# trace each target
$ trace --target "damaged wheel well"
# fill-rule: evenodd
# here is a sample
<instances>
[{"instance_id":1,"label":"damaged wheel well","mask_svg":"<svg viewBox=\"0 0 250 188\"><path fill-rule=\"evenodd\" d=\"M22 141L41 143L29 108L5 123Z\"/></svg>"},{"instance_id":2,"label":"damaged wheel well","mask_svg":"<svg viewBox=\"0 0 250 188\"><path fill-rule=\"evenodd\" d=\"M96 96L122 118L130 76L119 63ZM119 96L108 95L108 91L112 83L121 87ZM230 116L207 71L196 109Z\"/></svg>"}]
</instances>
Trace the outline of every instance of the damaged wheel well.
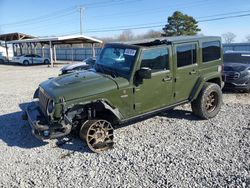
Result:
<instances>
[{"instance_id":1,"label":"damaged wheel well","mask_svg":"<svg viewBox=\"0 0 250 188\"><path fill-rule=\"evenodd\" d=\"M108 102L104 101L94 101L96 102L91 102L83 105L79 104L76 105L71 108L65 113L67 117L72 123L76 121L79 122L79 121L83 122L88 119L92 119L99 118L104 119L112 123L112 124L116 124L119 123L120 119L120 114L118 110L114 107L111 106Z\"/></svg>"}]
</instances>

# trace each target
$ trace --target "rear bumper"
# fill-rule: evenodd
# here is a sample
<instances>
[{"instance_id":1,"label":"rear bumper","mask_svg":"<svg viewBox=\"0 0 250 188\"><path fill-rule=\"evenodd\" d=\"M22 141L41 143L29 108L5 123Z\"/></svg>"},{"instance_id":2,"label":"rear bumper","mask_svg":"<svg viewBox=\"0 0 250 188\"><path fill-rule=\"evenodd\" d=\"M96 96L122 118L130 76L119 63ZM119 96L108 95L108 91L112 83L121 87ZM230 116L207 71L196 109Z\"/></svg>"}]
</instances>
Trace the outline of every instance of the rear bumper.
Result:
<instances>
[{"instance_id":1,"label":"rear bumper","mask_svg":"<svg viewBox=\"0 0 250 188\"><path fill-rule=\"evenodd\" d=\"M64 136L70 133L71 131L72 126L70 125L63 125L55 123L52 123L46 120L46 119L40 110L39 105L38 107L38 102L32 102L27 108L23 117L23 119L26 119L29 123L30 127L32 128L32 132L35 137L41 140L52 139Z\"/></svg>"}]
</instances>

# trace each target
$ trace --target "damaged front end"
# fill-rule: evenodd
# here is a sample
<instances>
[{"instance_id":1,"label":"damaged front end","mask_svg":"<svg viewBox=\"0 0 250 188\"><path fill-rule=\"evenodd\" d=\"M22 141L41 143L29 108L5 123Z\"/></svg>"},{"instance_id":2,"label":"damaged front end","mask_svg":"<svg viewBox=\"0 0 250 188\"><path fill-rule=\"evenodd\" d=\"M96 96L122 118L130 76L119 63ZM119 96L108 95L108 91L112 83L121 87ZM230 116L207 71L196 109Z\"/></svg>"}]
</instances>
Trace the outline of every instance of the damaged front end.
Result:
<instances>
[{"instance_id":1,"label":"damaged front end","mask_svg":"<svg viewBox=\"0 0 250 188\"><path fill-rule=\"evenodd\" d=\"M28 121L31 128L32 128L32 132L37 138L41 140L52 139L64 136L70 133L72 129L72 125L70 121L65 116L62 118L58 120L54 120L53 115L53 114L55 110L55 106L54 102L45 92L40 89L38 91L38 100L36 99L32 102L29 105L25 111L23 117L23 119Z\"/></svg>"}]
</instances>

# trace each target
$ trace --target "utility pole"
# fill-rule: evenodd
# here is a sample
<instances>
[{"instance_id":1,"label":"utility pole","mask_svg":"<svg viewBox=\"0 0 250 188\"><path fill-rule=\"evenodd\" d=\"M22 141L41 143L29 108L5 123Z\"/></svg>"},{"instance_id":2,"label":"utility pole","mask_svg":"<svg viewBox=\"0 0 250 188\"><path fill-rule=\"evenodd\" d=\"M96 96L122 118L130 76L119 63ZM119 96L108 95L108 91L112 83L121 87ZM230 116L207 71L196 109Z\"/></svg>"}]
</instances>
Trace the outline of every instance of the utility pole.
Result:
<instances>
[{"instance_id":1,"label":"utility pole","mask_svg":"<svg viewBox=\"0 0 250 188\"><path fill-rule=\"evenodd\" d=\"M83 22L82 17L84 8L81 6L80 7L80 33L82 36L83 32L83 25L82 20Z\"/></svg>"}]
</instances>

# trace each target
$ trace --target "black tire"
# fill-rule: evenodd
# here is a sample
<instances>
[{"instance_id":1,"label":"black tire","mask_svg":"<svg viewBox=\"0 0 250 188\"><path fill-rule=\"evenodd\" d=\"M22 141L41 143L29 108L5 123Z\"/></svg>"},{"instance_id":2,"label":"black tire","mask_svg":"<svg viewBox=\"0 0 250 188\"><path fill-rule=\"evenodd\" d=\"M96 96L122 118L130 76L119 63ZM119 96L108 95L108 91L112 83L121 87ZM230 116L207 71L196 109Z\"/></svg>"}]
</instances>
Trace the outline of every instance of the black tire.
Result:
<instances>
[{"instance_id":1,"label":"black tire","mask_svg":"<svg viewBox=\"0 0 250 188\"><path fill-rule=\"evenodd\" d=\"M212 83L205 83L202 89L197 98L192 102L191 103L192 110L194 114L195 115L203 119L209 119L215 117L218 113L221 107L222 103L222 92L220 86L216 84Z\"/></svg>"},{"instance_id":2,"label":"black tire","mask_svg":"<svg viewBox=\"0 0 250 188\"><path fill-rule=\"evenodd\" d=\"M24 66L29 65L29 61L28 60L24 60L23 63L23 65L26 65Z\"/></svg>"},{"instance_id":3,"label":"black tire","mask_svg":"<svg viewBox=\"0 0 250 188\"><path fill-rule=\"evenodd\" d=\"M113 137L114 131L114 130L111 124L111 123L106 120L96 119L92 119L94 120L88 120L82 125L80 130L79 135L82 140L85 140L90 150L91 150L94 152L99 153L113 148L114 143L113 141L114 135Z\"/></svg>"},{"instance_id":4,"label":"black tire","mask_svg":"<svg viewBox=\"0 0 250 188\"><path fill-rule=\"evenodd\" d=\"M44 62L44 64L49 64L51 62L47 59L45 59Z\"/></svg>"},{"instance_id":5,"label":"black tire","mask_svg":"<svg viewBox=\"0 0 250 188\"><path fill-rule=\"evenodd\" d=\"M4 62L4 60L2 59L0 59L0 64L3 64Z\"/></svg>"}]
</instances>

